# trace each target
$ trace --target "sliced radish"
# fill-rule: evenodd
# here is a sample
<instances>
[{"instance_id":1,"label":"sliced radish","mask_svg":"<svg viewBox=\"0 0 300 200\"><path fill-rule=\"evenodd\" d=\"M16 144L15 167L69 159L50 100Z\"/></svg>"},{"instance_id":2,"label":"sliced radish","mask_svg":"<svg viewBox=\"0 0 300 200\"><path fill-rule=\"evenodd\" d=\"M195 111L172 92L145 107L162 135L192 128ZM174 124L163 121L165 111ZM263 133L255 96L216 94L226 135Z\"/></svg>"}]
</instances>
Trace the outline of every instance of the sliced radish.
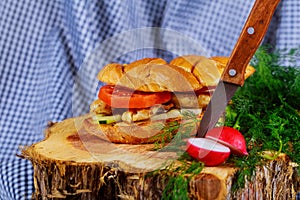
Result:
<instances>
[{"instance_id":1,"label":"sliced radish","mask_svg":"<svg viewBox=\"0 0 300 200\"><path fill-rule=\"evenodd\" d=\"M226 161L230 154L230 149L227 147L212 140L204 138L189 138L187 142L187 152L194 158L202 162L207 166L215 166L220 164Z\"/></svg>"},{"instance_id":2,"label":"sliced radish","mask_svg":"<svg viewBox=\"0 0 300 200\"><path fill-rule=\"evenodd\" d=\"M241 133L237 130L233 128L224 126L222 127L216 127L207 132L205 138L213 140L230 148L233 154L242 156L244 155L248 155L248 152L247 152L245 139Z\"/></svg>"}]
</instances>

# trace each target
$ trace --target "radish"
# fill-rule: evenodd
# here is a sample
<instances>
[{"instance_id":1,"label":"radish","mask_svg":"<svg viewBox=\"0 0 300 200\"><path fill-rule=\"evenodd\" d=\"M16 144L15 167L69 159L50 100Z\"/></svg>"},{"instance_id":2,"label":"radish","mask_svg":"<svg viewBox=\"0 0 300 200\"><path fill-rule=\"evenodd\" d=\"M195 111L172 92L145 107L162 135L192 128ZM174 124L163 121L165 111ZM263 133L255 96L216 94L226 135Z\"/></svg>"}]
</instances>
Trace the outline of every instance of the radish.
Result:
<instances>
[{"instance_id":1,"label":"radish","mask_svg":"<svg viewBox=\"0 0 300 200\"><path fill-rule=\"evenodd\" d=\"M248 153L246 149L246 143L244 138L242 134L237 130L233 128L224 126L222 127L216 127L207 132L205 138L213 140L230 148L233 154L241 156L248 155Z\"/></svg>"},{"instance_id":2,"label":"radish","mask_svg":"<svg viewBox=\"0 0 300 200\"><path fill-rule=\"evenodd\" d=\"M212 140L205 138L189 138L187 142L187 152L194 158L202 162L207 166L215 166L220 164L226 161L230 154L230 149L227 147Z\"/></svg>"}]
</instances>

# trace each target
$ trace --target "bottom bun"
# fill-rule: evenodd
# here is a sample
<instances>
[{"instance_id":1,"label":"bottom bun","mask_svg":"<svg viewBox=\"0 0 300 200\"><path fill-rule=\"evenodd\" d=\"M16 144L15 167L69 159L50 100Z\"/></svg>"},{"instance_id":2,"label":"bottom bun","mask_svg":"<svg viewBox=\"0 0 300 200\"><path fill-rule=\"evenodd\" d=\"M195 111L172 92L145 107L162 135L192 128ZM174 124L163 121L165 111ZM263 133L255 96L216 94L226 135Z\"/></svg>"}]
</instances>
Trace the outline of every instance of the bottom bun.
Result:
<instances>
[{"instance_id":1,"label":"bottom bun","mask_svg":"<svg viewBox=\"0 0 300 200\"><path fill-rule=\"evenodd\" d=\"M96 124L90 117L83 122L83 127L87 133L92 134L103 140L105 140L113 143L124 144L144 144L155 143L170 142L174 136L178 133L178 130L185 130L181 118L176 118L168 119L168 121L151 121L135 124L130 124L122 122L113 124ZM192 129L188 128L189 132L193 133L195 132L190 130L197 130L193 126Z\"/></svg>"}]
</instances>

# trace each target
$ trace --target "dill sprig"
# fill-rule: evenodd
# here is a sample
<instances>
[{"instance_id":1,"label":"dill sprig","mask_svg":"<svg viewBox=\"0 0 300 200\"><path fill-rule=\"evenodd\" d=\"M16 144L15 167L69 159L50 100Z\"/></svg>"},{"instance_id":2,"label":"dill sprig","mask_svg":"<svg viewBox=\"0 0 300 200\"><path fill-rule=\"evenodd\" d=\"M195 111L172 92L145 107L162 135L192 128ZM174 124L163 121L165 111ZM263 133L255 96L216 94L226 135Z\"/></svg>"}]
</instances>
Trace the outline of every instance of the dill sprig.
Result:
<instances>
[{"instance_id":1,"label":"dill sprig","mask_svg":"<svg viewBox=\"0 0 300 200\"><path fill-rule=\"evenodd\" d=\"M250 64L257 70L235 94L231 102L226 109L225 125L233 127L237 129L244 135L247 145L249 155L244 157L231 156L227 163L233 164L239 169L236 174L233 189L238 189L244 186L245 180L250 179L253 175L257 166L262 165L270 159L275 159L281 152L287 154L293 162L300 164L300 69L296 66L295 57L300 56L300 48L287 51L279 51L272 53L268 53L268 47L261 47L256 53ZM177 168L170 168L173 174L170 178L166 187L164 190L162 199L188 199L188 183L193 175L200 172L204 168L203 163L193 160L187 153L183 153L178 161L189 163L188 165L183 165ZM175 135L175 145L164 149L169 151L171 147L178 148L182 139L190 135L189 129L183 129L183 132ZM171 133L173 129L178 129L181 124L171 124L165 131L166 134ZM283 59L294 65L286 66L281 65ZM275 153L271 156L262 154L265 150Z\"/></svg>"},{"instance_id":2,"label":"dill sprig","mask_svg":"<svg viewBox=\"0 0 300 200\"><path fill-rule=\"evenodd\" d=\"M199 123L199 118L197 118L196 114L190 111L187 110L182 112L182 119L179 121L171 121L164 124L158 129L160 129L162 133L151 138L156 139L157 142L155 142L154 150L165 151L174 151L179 153L182 154L182 151L180 147L187 145L185 144L187 143L183 140L190 137L193 132L195 132L195 128L197 127L197 123Z\"/></svg>"},{"instance_id":3,"label":"dill sprig","mask_svg":"<svg viewBox=\"0 0 300 200\"><path fill-rule=\"evenodd\" d=\"M296 163L300 164L300 117L299 113L300 107L300 70L294 62L294 66L283 66L280 64L283 58L290 61L289 57L294 58L294 55L299 53L299 50L292 50L288 52L278 51L274 53L268 53L268 47L262 47L257 51L251 64L256 70L253 76L246 81L244 86L239 89L234 96L231 103L226 110L226 118L225 125L231 126L240 130L243 134L248 145L249 157L232 157L231 159L240 170L238 171L236 186L239 187L243 186L246 177L251 178L256 166L263 164L268 159L274 159L281 152L286 154ZM274 151L274 157L264 156L260 153L264 151Z\"/></svg>"},{"instance_id":4,"label":"dill sprig","mask_svg":"<svg viewBox=\"0 0 300 200\"><path fill-rule=\"evenodd\" d=\"M200 173L204 167L203 163L194 160L190 161L188 161L192 159L186 154L185 152L179 160L181 164L177 167L172 166L167 169L171 175L166 186L163 191L162 198L160 199L165 200L176 200L189 199L188 193L190 180L196 175Z\"/></svg>"}]
</instances>

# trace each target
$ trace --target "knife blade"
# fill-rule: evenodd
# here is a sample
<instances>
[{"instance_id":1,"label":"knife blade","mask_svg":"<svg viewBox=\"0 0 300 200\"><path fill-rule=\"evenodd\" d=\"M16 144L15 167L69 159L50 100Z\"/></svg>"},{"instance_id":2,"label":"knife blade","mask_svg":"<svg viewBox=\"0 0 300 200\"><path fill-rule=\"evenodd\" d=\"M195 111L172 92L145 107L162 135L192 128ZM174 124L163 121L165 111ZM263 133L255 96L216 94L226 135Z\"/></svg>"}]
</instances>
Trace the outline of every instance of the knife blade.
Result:
<instances>
[{"instance_id":1,"label":"knife blade","mask_svg":"<svg viewBox=\"0 0 300 200\"><path fill-rule=\"evenodd\" d=\"M222 114L223 114L228 103L239 87L243 86L244 82L244 76L246 68L249 62L253 56L260 44L267 30L275 10L280 1L281 0L256 0L254 4L243 28L240 35L238 40L230 56L227 64L222 74L219 82L214 92L203 116L198 130L196 136L197 137L204 137L207 132L214 127L217 122Z\"/></svg>"}]
</instances>

